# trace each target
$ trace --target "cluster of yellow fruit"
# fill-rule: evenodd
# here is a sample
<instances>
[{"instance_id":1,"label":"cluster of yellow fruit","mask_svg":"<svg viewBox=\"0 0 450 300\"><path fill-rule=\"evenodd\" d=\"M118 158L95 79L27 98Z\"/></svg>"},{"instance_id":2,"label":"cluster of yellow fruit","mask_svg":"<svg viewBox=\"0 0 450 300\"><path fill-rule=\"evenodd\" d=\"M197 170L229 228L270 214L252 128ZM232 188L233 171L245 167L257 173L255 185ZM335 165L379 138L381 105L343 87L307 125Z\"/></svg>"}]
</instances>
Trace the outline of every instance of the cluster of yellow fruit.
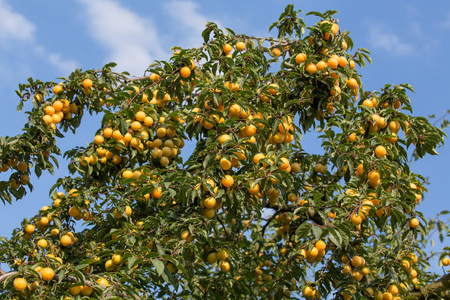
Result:
<instances>
[{"instance_id":1,"label":"cluster of yellow fruit","mask_svg":"<svg viewBox=\"0 0 450 300\"><path fill-rule=\"evenodd\" d=\"M302 291L302 295L306 297L311 297L311 299L320 299L320 295L318 291L315 288L315 287L306 286Z\"/></svg>"},{"instance_id":2,"label":"cluster of yellow fruit","mask_svg":"<svg viewBox=\"0 0 450 300\"><path fill-rule=\"evenodd\" d=\"M227 57L232 58L232 53L233 47L232 45L227 43L222 46L223 54ZM236 51L240 52L244 50L245 50L246 46L245 42L241 41L238 41L235 45L235 47Z\"/></svg>"},{"instance_id":3,"label":"cluster of yellow fruit","mask_svg":"<svg viewBox=\"0 0 450 300\"><path fill-rule=\"evenodd\" d=\"M170 127L164 127L165 117L161 116L156 124L153 118L145 113L142 109L136 112L134 121L129 120L130 130L123 135L119 129L112 129L110 126L104 129L102 135L96 135L94 141L96 148L96 153L86 157L81 157L80 162L81 166L96 165L99 160L103 164L110 160L116 165L120 164L127 151L122 150L129 146L141 152L146 147L152 150L151 155L161 166L165 167L169 165L170 159L176 157L179 153L179 149L184 147L184 141L176 136L176 132L174 128ZM157 125L156 134L156 138L151 141L149 131L153 125ZM116 144L113 148L108 147L111 140L116 141L119 145ZM128 172L124 173L124 178L130 178ZM137 173L134 175L138 178Z\"/></svg>"},{"instance_id":4,"label":"cluster of yellow fruit","mask_svg":"<svg viewBox=\"0 0 450 300\"><path fill-rule=\"evenodd\" d=\"M355 256L350 260L347 255L343 255L341 259L344 264L342 272L345 274L350 274L354 280L361 281L362 277L368 275L371 271L365 264L364 258L360 256ZM364 290L364 294L378 300L394 300L392 299L400 300L399 292L408 290L408 283L403 282L399 284L391 284L386 292L378 291L374 290L372 287L368 287ZM403 259L402 262L403 269L411 276L412 282L416 287L419 283L417 276L417 271L412 268L412 263L417 262L417 256L413 253L408 253L408 259ZM345 300L349 300L356 291L356 287L354 285L350 285L341 293Z\"/></svg>"},{"instance_id":5,"label":"cluster of yellow fruit","mask_svg":"<svg viewBox=\"0 0 450 300\"><path fill-rule=\"evenodd\" d=\"M312 248L307 250L303 249L300 250L300 256L301 256L306 259L309 264L313 264L313 263L322 261L324 257L326 254L326 244L324 241L320 240L315 243L315 244Z\"/></svg>"},{"instance_id":6,"label":"cluster of yellow fruit","mask_svg":"<svg viewBox=\"0 0 450 300\"><path fill-rule=\"evenodd\" d=\"M115 270L115 268L121 264L122 260L122 256L119 254L115 254L110 258L112 259L107 260L105 264L105 268L107 271L111 271Z\"/></svg>"},{"instance_id":7,"label":"cluster of yellow fruit","mask_svg":"<svg viewBox=\"0 0 450 300\"><path fill-rule=\"evenodd\" d=\"M222 250L217 251L219 252L211 252L208 254L206 259L209 264L214 264L219 261L221 261L220 266L220 270L223 272L227 272L229 271L231 266L229 262L225 260L227 260L229 256L226 251Z\"/></svg>"},{"instance_id":8,"label":"cluster of yellow fruit","mask_svg":"<svg viewBox=\"0 0 450 300\"><path fill-rule=\"evenodd\" d=\"M71 103L66 99L58 99L51 103L47 103L44 108L44 115L42 118L45 125L49 128L54 131L56 130L56 125L60 123L63 120L71 120L74 113L77 113L78 107L75 103ZM53 89L54 94L57 95L61 94L64 88L60 85L56 85Z\"/></svg>"},{"instance_id":9,"label":"cluster of yellow fruit","mask_svg":"<svg viewBox=\"0 0 450 300\"><path fill-rule=\"evenodd\" d=\"M17 158L12 158L14 159L10 159L7 163L0 165L0 173L8 171L11 168L16 170L20 173L10 180L9 186L13 189L16 189L20 187L20 185L27 185L29 182L30 178L28 174L28 162L24 161L19 162Z\"/></svg>"},{"instance_id":10,"label":"cluster of yellow fruit","mask_svg":"<svg viewBox=\"0 0 450 300\"><path fill-rule=\"evenodd\" d=\"M53 218L52 214L45 212L50 208L47 206L45 206L41 208L40 213L40 217L39 214L36 218L35 225L31 224L26 225L25 229L24 238L28 240L30 240L36 228L41 231L45 231L51 224L53 220Z\"/></svg>"},{"instance_id":11,"label":"cluster of yellow fruit","mask_svg":"<svg viewBox=\"0 0 450 300\"><path fill-rule=\"evenodd\" d=\"M216 185L213 179L211 178L207 178L207 183L212 189L212 193L205 184L204 186L203 184L203 193L205 196L200 202L200 206L204 209L203 212L204 217L208 219L212 219L215 215L216 211L222 208L222 202L216 200L215 196L217 193L219 188ZM201 185L199 184L194 188L197 190L199 189Z\"/></svg>"}]
</instances>

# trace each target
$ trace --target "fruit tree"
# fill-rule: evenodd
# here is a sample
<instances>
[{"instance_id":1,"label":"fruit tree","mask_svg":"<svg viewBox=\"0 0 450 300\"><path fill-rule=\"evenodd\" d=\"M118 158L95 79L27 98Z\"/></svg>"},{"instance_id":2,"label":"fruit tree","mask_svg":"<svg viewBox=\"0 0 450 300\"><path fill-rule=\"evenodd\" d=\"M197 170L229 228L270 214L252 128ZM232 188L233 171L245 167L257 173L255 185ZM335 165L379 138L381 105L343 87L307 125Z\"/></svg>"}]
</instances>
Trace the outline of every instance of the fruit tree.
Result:
<instances>
[{"instance_id":1,"label":"fruit tree","mask_svg":"<svg viewBox=\"0 0 450 300\"><path fill-rule=\"evenodd\" d=\"M428 265L420 242L426 235L426 221L416 207L425 191L424 178L410 169L411 148L417 157L438 153L435 149L443 144L444 133L425 118L412 115L408 84L386 85L379 91L365 91L358 70L371 60L366 49L355 49L347 31L340 29L333 11L307 13L308 18L318 18L309 26L289 4L278 20L269 27L276 31L276 37L255 37L220 29L213 23L206 23L203 45L192 49L176 48L170 60L153 63L141 78L115 72L111 63L98 70L76 70L58 84L30 79L17 90L20 111L27 105L29 118L20 136L0 137L1 199L6 205L32 191L30 174L54 171L65 131L75 131L87 113L102 114L101 124L92 131L91 143L64 152L71 176L57 179L51 190L49 204L21 224L8 240L1 241L0 262L8 265L0 274L0 299L300 299L416 299L439 296L450 300L448 275L439 279L423 270ZM309 154L302 146L302 136L320 133L321 151ZM443 265L450 262L444 248Z\"/></svg>"}]
</instances>

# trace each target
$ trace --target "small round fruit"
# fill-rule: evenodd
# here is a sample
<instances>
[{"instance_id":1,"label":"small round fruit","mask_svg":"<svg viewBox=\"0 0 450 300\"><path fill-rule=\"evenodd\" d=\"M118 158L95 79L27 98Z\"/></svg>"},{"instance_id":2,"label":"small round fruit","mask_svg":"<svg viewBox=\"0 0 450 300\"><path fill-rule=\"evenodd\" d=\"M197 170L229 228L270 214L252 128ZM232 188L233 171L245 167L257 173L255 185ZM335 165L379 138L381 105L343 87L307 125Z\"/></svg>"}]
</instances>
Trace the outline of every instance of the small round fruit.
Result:
<instances>
[{"instance_id":1,"label":"small round fruit","mask_svg":"<svg viewBox=\"0 0 450 300\"><path fill-rule=\"evenodd\" d=\"M69 293L73 296L78 296L76 295L80 294L81 290L81 286L77 286L69 288Z\"/></svg>"},{"instance_id":2,"label":"small round fruit","mask_svg":"<svg viewBox=\"0 0 450 300\"><path fill-rule=\"evenodd\" d=\"M234 184L234 180L232 176L231 175L227 175L223 178L222 179L222 183L225 187L229 188L230 187Z\"/></svg>"},{"instance_id":3,"label":"small round fruit","mask_svg":"<svg viewBox=\"0 0 450 300\"><path fill-rule=\"evenodd\" d=\"M83 286L81 289L81 294L85 296L88 296L92 294L93 290L93 288L89 286Z\"/></svg>"},{"instance_id":4,"label":"small round fruit","mask_svg":"<svg viewBox=\"0 0 450 300\"><path fill-rule=\"evenodd\" d=\"M418 219L416 218L412 218L409 223L411 228L415 229L415 228L419 226L420 223Z\"/></svg>"},{"instance_id":5,"label":"small round fruit","mask_svg":"<svg viewBox=\"0 0 450 300\"><path fill-rule=\"evenodd\" d=\"M381 146L377 146L375 150L375 153L378 158L382 158L382 157L386 156L387 152L385 147L380 145Z\"/></svg>"},{"instance_id":6,"label":"small round fruit","mask_svg":"<svg viewBox=\"0 0 450 300\"><path fill-rule=\"evenodd\" d=\"M244 50L246 46L244 42L240 41L241 42L237 42L235 46L237 51L242 51Z\"/></svg>"},{"instance_id":7,"label":"small round fruit","mask_svg":"<svg viewBox=\"0 0 450 300\"><path fill-rule=\"evenodd\" d=\"M92 87L93 85L93 83L91 79L84 79L82 84L85 89L88 89Z\"/></svg>"},{"instance_id":8,"label":"small round fruit","mask_svg":"<svg viewBox=\"0 0 450 300\"><path fill-rule=\"evenodd\" d=\"M224 261L220 264L220 268L222 272L228 272L230 268L230 264L226 261Z\"/></svg>"},{"instance_id":9,"label":"small round fruit","mask_svg":"<svg viewBox=\"0 0 450 300\"><path fill-rule=\"evenodd\" d=\"M181 68L180 73L180 75L184 78L188 78L191 74L191 70L190 68L185 66L186 67Z\"/></svg>"},{"instance_id":10,"label":"small round fruit","mask_svg":"<svg viewBox=\"0 0 450 300\"><path fill-rule=\"evenodd\" d=\"M209 197L205 199L204 202L205 207L210 209L215 207L216 203L216 199L213 197Z\"/></svg>"},{"instance_id":11,"label":"small round fruit","mask_svg":"<svg viewBox=\"0 0 450 300\"><path fill-rule=\"evenodd\" d=\"M226 251L222 250L219 250L216 254L217 259L220 260L226 260L228 257L228 253L227 255Z\"/></svg>"},{"instance_id":12,"label":"small round fruit","mask_svg":"<svg viewBox=\"0 0 450 300\"><path fill-rule=\"evenodd\" d=\"M25 232L29 234L30 234L34 233L35 229L35 226L31 224L27 225L25 228Z\"/></svg>"},{"instance_id":13,"label":"small round fruit","mask_svg":"<svg viewBox=\"0 0 450 300\"><path fill-rule=\"evenodd\" d=\"M317 251L321 251L326 249L326 243L324 241L320 240L316 242L315 245L315 247L319 250Z\"/></svg>"},{"instance_id":14,"label":"small round fruit","mask_svg":"<svg viewBox=\"0 0 450 300\"><path fill-rule=\"evenodd\" d=\"M308 63L305 69L305 70L311 74L315 74L318 70L316 65L313 63Z\"/></svg>"},{"instance_id":15,"label":"small round fruit","mask_svg":"<svg viewBox=\"0 0 450 300\"><path fill-rule=\"evenodd\" d=\"M214 208L205 208L203 213L204 217L208 219L212 219L214 217L215 213L215 212Z\"/></svg>"},{"instance_id":16,"label":"small round fruit","mask_svg":"<svg viewBox=\"0 0 450 300\"><path fill-rule=\"evenodd\" d=\"M215 264L213 263L217 262L217 256L215 252L211 252L209 255L208 253L207 260L209 264Z\"/></svg>"},{"instance_id":17,"label":"small round fruit","mask_svg":"<svg viewBox=\"0 0 450 300\"><path fill-rule=\"evenodd\" d=\"M119 254L115 254L113 255L111 260L113 265L118 265L120 264L122 260L122 256Z\"/></svg>"},{"instance_id":18,"label":"small round fruit","mask_svg":"<svg viewBox=\"0 0 450 300\"><path fill-rule=\"evenodd\" d=\"M96 283L97 281L97 283L106 287L106 286L110 286L109 285L108 281L104 278L100 278L98 279L97 279Z\"/></svg>"},{"instance_id":19,"label":"small round fruit","mask_svg":"<svg viewBox=\"0 0 450 300\"><path fill-rule=\"evenodd\" d=\"M41 275L43 280L45 281L49 281L52 280L55 274L53 269L46 267L48 268L43 268L41 271Z\"/></svg>"},{"instance_id":20,"label":"small round fruit","mask_svg":"<svg viewBox=\"0 0 450 300\"><path fill-rule=\"evenodd\" d=\"M16 277L13 283L13 287L14 285L15 290L20 292L25 290L27 287L27 281L23 278L18 277L17 279Z\"/></svg>"},{"instance_id":21,"label":"small round fruit","mask_svg":"<svg viewBox=\"0 0 450 300\"><path fill-rule=\"evenodd\" d=\"M224 53L227 54L231 52L232 50L232 46L229 44L224 44L222 48Z\"/></svg>"},{"instance_id":22,"label":"small round fruit","mask_svg":"<svg viewBox=\"0 0 450 300\"><path fill-rule=\"evenodd\" d=\"M352 90L356 90L358 87L358 83L356 79L352 78L351 78L347 80L347 86Z\"/></svg>"},{"instance_id":23,"label":"small round fruit","mask_svg":"<svg viewBox=\"0 0 450 300\"><path fill-rule=\"evenodd\" d=\"M306 54L302 53L300 53L296 55L295 60L297 64L299 64L305 61L307 57L306 58Z\"/></svg>"}]
</instances>

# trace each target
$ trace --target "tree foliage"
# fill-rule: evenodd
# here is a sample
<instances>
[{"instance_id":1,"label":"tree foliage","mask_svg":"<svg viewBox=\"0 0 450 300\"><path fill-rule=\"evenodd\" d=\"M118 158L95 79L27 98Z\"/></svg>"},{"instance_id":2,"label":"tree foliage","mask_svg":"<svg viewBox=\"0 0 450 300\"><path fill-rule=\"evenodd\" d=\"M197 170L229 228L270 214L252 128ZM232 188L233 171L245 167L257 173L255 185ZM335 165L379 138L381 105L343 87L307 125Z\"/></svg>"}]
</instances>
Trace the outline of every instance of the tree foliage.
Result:
<instances>
[{"instance_id":1,"label":"tree foliage","mask_svg":"<svg viewBox=\"0 0 450 300\"><path fill-rule=\"evenodd\" d=\"M11 238L1 241L0 261L9 265L10 271L0 276L2 299L123 299L296 299L304 296L314 298L362 299L417 294L435 278L423 270L427 263L419 241L426 237L426 221L416 207L425 191L424 178L410 170L408 150L413 145L417 157L436 154L445 134L422 117L414 116L408 93L414 89L408 84L386 85L379 91L365 91L357 68L371 62L368 49L358 49L352 53L353 44L348 31L339 30L333 11L307 13L321 19L309 27L290 4L270 28L277 33L277 38L246 36L207 22L203 35L204 45L191 49L173 48L175 54L167 61L156 61L141 78L113 71L114 62L98 70L76 70L58 84L29 78L27 83L18 85L19 110L31 105L28 122L19 136L0 138L0 165L10 178L0 183L0 197L5 204L21 198L34 187L28 176L33 171L39 177L44 170L52 173L61 152L57 145L69 130L75 132L86 112L100 114L103 118L89 145L64 152L71 176L57 179L50 191L52 202L14 231ZM308 154L302 146L302 136L319 131L322 151ZM446 292L440 287L430 290L433 294ZM190 151L182 159L181 151Z\"/></svg>"}]
</instances>

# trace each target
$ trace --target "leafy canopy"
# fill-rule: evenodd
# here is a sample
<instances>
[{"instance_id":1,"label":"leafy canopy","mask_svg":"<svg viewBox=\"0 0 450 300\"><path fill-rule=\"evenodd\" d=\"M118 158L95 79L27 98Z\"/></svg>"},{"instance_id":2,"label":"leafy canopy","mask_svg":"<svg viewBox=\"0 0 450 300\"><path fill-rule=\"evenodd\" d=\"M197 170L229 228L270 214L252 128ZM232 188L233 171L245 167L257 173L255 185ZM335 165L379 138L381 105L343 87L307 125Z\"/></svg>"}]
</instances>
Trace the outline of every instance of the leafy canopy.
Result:
<instances>
[{"instance_id":1,"label":"leafy canopy","mask_svg":"<svg viewBox=\"0 0 450 300\"><path fill-rule=\"evenodd\" d=\"M10 178L0 183L0 197L5 204L21 198L34 187L28 176L33 170L38 177L45 171L52 173L60 151L57 145L69 129L75 132L86 112L102 114L103 118L89 145L76 147L64 153L71 176L58 179L50 191L53 202L14 231L11 238L1 242L0 260L12 270L1 277L3 299L62 299L89 296L93 299L118 299L123 297L139 299L294 299L304 296L316 298L334 295L345 299L379 297L382 293L408 295L411 289L428 282L423 267L427 265L417 240L426 233L423 216L416 208L425 190L422 177L409 168L408 148L413 146L418 157L436 153L436 147L442 145L444 133L422 117L413 116L408 91L414 91L408 84L386 85L379 91L365 91L356 67L371 62L368 49L358 49L352 53L353 43L348 32L340 29L332 11L308 13L321 19L309 27L289 4L278 20L269 27L277 32L277 38L246 36L207 22L203 35L204 44L196 49L176 49L170 60L153 63L142 77L130 77L128 73L115 73L111 62L99 70L76 70L58 84L30 79L18 87L19 111L30 100L29 120L20 136L0 138L0 167ZM302 146L302 136L320 131L322 153L307 153Z\"/></svg>"}]
</instances>

